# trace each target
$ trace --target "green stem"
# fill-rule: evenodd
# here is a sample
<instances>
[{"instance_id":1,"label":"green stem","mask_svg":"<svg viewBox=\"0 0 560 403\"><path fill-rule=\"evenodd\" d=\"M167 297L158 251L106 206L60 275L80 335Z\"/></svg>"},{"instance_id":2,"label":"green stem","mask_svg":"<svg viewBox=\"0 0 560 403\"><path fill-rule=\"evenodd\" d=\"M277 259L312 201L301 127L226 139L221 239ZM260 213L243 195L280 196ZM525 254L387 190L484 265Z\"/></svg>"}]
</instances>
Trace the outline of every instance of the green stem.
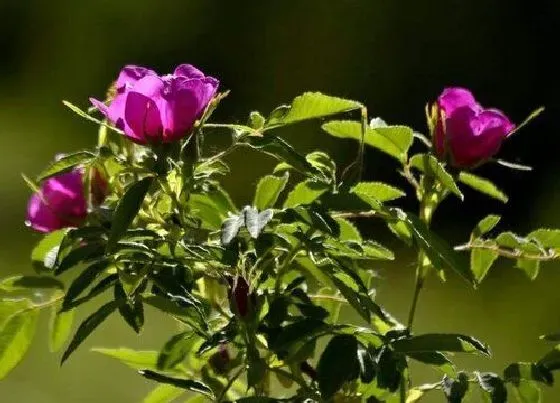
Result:
<instances>
[{"instance_id":1,"label":"green stem","mask_svg":"<svg viewBox=\"0 0 560 403\"><path fill-rule=\"evenodd\" d=\"M228 382L216 400L217 403L221 402L227 397L227 393L232 386L234 382L238 379L245 370L245 366L242 366L234 375L232 378L230 378Z\"/></svg>"},{"instance_id":2,"label":"green stem","mask_svg":"<svg viewBox=\"0 0 560 403\"><path fill-rule=\"evenodd\" d=\"M367 130L368 126L367 117L368 119L367 111L367 107L361 107L361 136L358 154L358 181L361 179L363 172L364 153L365 145L365 137Z\"/></svg>"}]
</instances>

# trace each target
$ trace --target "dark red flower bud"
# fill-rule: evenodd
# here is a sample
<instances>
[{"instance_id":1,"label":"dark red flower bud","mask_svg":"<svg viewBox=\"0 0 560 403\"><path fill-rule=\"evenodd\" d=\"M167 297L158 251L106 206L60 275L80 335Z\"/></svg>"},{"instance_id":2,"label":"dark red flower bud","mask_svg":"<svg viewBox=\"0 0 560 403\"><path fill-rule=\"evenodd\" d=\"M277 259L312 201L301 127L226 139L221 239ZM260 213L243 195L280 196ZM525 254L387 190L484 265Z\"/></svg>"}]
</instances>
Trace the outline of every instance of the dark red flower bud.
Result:
<instances>
[{"instance_id":1,"label":"dark red flower bud","mask_svg":"<svg viewBox=\"0 0 560 403\"><path fill-rule=\"evenodd\" d=\"M250 299L249 289L249 285L245 279L240 276L236 276L238 277L227 279L230 284L230 304L233 312L237 313L241 318L245 318L249 312L251 303Z\"/></svg>"},{"instance_id":2,"label":"dark red flower bud","mask_svg":"<svg viewBox=\"0 0 560 403\"><path fill-rule=\"evenodd\" d=\"M212 369L218 374L223 375L228 373L229 371L230 357L229 352L225 344L222 344L218 347L218 351L213 354L209 359L209 364Z\"/></svg>"}]
</instances>

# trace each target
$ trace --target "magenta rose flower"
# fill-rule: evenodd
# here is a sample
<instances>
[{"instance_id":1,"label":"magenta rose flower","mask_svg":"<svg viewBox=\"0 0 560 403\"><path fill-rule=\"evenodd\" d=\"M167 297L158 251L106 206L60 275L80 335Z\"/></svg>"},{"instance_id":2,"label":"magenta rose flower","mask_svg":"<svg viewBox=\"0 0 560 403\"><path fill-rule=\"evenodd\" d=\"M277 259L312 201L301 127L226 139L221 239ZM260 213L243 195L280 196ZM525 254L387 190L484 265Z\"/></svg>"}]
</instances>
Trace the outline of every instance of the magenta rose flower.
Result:
<instances>
[{"instance_id":1,"label":"magenta rose flower","mask_svg":"<svg viewBox=\"0 0 560 403\"><path fill-rule=\"evenodd\" d=\"M503 141L516 127L504 113L496 109L485 109L477 102L471 92L463 88L453 87L445 89L438 99L437 104L437 121L434 128L433 141L436 154L442 159L449 157L451 164L458 167L468 168L479 164L494 156L499 150Z\"/></svg>"},{"instance_id":2,"label":"magenta rose flower","mask_svg":"<svg viewBox=\"0 0 560 403\"><path fill-rule=\"evenodd\" d=\"M77 168L72 171L49 178L42 183L39 192L32 195L28 203L26 223L35 230L45 233L68 227L77 227L84 221L87 215L87 204L84 193L83 178L83 168ZM98 170L92 170L91 187L92 204L97 205L102 203L108 192L108 182Z\"/></svg>"},{"instance_id":3,"label":"magenta rose flower","mask_svg":"<svg viewBox=\"0 0 560 403\"><path fill-rule=\"evenodd\" d=\"M115 83L116 93L109 106L95 99L90 99L93 105L99 109L111 123L123 131L128 138L137 144L154 144L174 142L186 136L191 130L196 120L200 118L208 105L216 94L219 83L215 78L205 76L202 72L191 65L183 64L176 68L173 74L161 76L149 69L131 65L124 67Z\"/></svg>"}]
</instances>

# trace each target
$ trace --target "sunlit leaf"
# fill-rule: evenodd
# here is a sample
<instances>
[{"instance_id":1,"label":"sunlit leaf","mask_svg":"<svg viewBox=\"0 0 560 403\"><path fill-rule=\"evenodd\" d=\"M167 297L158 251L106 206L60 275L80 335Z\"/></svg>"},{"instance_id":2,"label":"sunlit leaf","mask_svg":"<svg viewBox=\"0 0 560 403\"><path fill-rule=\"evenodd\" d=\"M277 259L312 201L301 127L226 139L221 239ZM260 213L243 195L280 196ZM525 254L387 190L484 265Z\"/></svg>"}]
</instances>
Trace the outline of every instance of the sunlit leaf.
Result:
<instances>
[{"instance_id":1,"label":"sunlit leaf","mask_svg":"<svg viewBox=\"0 0 560 403\"><path fill-rule=\"evenodd\" d=\"M282 176L267 175L261 178L258 182L254 198L253 205L259 210L275 207L274 206L279 196L284 189L289 177L288 171Z\"/></svg>"},{"instance_id":2,"label":"sunlit leaf","mask_svg":"<svg viewBox=\"0 0 560 403\"><path fill-rule=\"evenodd\" d=\"M37 178L38 182L42 181L48 178L68 171L79 165L86 165L94 161L97 156L90 152L86 151L82 151L64 156L54 162L45 169Z\"/></svg>"},{"instance_id":3,"label":"sunlit leaf","mask_svg":"<svg viewBox=\"0 0 560 403\"><path fill-rule=\"evenodd\" d=\"M507 195L500 190L497 186L487 179L463 171L459 175L459 181L464 184L465 184L474 189L491 197L506 203L508 199Z\"/></svg>"},{"instance_id":4,"label":"sunlit leaf","mask_svg":"<svg viewBox=\"0 0 560 403\"><path fill-rule=\"evenodd\" d=\"M0 379L3 379L13 368L19 364L24 357L30 345L35 333L39 311L29 307L26 309L17 311L6 317L0 318Z\"/></svg>"},{"instance_id":5,"label":"sunlit leaf","mask_svg":"<svg viewBox=\"0 0 560 403\"><path fill-rule=\"evenodd\" d=\"M266 128L270 128L297 122L299 121L327 116L360 108L361 104L355 101L330 96L317 92L307 92L295 98L289 108L283 108L272 113L266 124Z\"/></svg>"}]
</instances>

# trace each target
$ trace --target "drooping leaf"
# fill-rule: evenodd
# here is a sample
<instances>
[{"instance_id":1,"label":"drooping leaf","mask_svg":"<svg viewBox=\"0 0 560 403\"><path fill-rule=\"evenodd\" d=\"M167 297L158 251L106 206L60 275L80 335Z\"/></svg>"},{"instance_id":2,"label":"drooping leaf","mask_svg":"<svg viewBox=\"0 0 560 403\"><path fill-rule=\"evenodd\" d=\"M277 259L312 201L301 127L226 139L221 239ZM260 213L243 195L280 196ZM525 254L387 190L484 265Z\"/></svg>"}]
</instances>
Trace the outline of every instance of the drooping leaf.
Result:
<instances>
[{"instance_id":1,"label":"drooping leaf","mask_svg":"<svg viewBox=\"0 0 560 403\"><path fill-rule=\"evenodd\" d=\"M470 256L470 260L471 270L474 276L476 282L479 283L483 280L491 267L496 260L499 256L498 252L492 250L482 249L474 248L476 249L471 250Z\"/></svg>"},{"instance_id":2,"label":"drooping leaf","mask_svg":"<svg viewBox=\"0 0 560 403\"><path fill-rule=\"evenodd\" d=\"M151 380L161 383L169 384L174 386L180 388L203 394L210 398L213 398L213 394L211 389L206 385L202 382L188 379L177 378L166 375L155 371L149 370L140 370L139 373L144 377Z\"/></svg>"},{"instance_id":3,"label":"drooping leaf","mask_svg":"<svg viewBox=\"0 0 560 403\"><path fill-rule=\"evenodd\" d=\"M319 197L330 189L324 183L312 181L305 181L296 185L293 190L289 192L283 206L284 209L288 208L292 208L301 205L306 205L311 203L319 198Z\"/></svg>"},{"instance_id":4,"label":"drooping leaf","mask_svg":"<svg viewBox=\"0 0 560 403\"><path fill-rule=\"evenodd\" d=\"M425 334L412 336L405 338L398 339L392 342L393 348L397 351L405 354L418 352L436 352L434 351L450 352L481 353L485 355L491 355L488 347L473 337L459 334L448 334L432 333L430 334Z\"/></svg>"},{"instance_id":5,"label":"drooping leaf","mask_svg":"<svg viewBox=\"0 0 560 403\"><path fill-rule=\"evenodd\" d=\"M118 301L111 301L104 305L84 320L77 330L61 359L61 364L65 362L70 356L92 332L116 310L120 302Z\"/></svg>"},{"instance_id":6,"label":"drooping leaf","mask_svg":"<svg viewBox=\"0 0 560 403\"><path fill-rule=\"evenodd\" d=\"M30 345L35 333L39 311L28 307L22 310L16 304L10 304L10 310L13 308L17 309L4 317L0 318L0 380L4 378L13 368L19 364L24 357ZM5 302L0 302L1 305Z\"/></svg>"},{"instance_id":7,"label":"drooping leaf","mask_svg":"<svg viewBox=\"0 0 560 403\"><path fill-rule=\"evenodd\" d=\"M63 304L63 309L65 310L71 302L75 299L88 287L106 270L108 263L106 260L104 260L93 264L89 266L80 273L73 281L70 285L64 297Z\"/></svg>"},{"instance_id":8,"label":"drooping leaf","mask_svg":"<svg viewBox=\"0 0 560 403\"><path fill-rule=\"evenodd\" d=\"M110 250L115 246L117 242L124 234L136 216L141 207L147 193L154 180L154 177L147 177L130 186L124 195L120 200L116 208L111 225L111 230L107 244L107 249Z\"/></svg>"},{"instance_id":9,"label":"drooping leaf","mask_svg":"<svg viewBox=\"0 0 560 403\"><path fill-rule=\"evenodd\" d=\"M275 204L279 196L284 189L288 180L289 176L288 172L285 172L283 176L267 175L261 178L257 186L254 198L253 205L259 210L263 210L274 207Z\"/></svg>"},{"instance_id":10,"label":"drooping leaf","mask_svg":"<svg viewBox=\"0 0 560 403\"><path fill-rule=\"evenodd\" d=\"M115 301L116 300L122 301L119 305L118 310L121 316L130 327L138 334L141 332L144 324L144 309L141 299L133 295L131 298L128 297L120 283L115 285L114 292Z\"/></svg>"},{"instance_id":11,"label":"drooping leaf","mask_svg":"<svg viewBox=\"0 0 560 403\"><path fill-rule=\"evenodd\" d=\"M49 348L51 352L55 352L61 349L71 333L74 316L74 311L70 310L62 312L59 312L60 306L55 305L51 310L51 314L49 324Z\"/></svg>"},{"instance_id":12,"label":"drooping leaf","mask_svg":"<svg viewBox=\"0 0 560 403\"><path fill-rule=\"evenodd\" d=\"M543 367L549 371L554 371L560 369L560 345L556 345L553 349L546 354L539 360L537 364L539 367Z\"/></svg>"},{"instance_id":13,"label":"drooping leaf","mask_svg":"<svg viewBox=\"0 0 560 403\"><path fill-rule=\"evenodd\" d=\"M500 190L497 186L487 179L463 171L459 175L459 181L472 188L491 197L503 202L507 203L508 199L507 195Z\"/></svg>"},{"instance_id":14,"label":"drooping leaf","mask_svg":"<svg viewBox=\"0 0 560 403\"><path fill-rule=\"evenodd\" d=\"M62 173L74 168L79 165L86 165L92 162L97 156L90 152L86 151L83 151L67 155L66 155L54 162L50 165L37 177L37 181L40 182L48 178Z\"/></svg>"},{"instance_id":15,"label":"drooping leaf","mask_svg":"<svg viewBox=\"0 0 560 403\"><path fill-rule=\"evenodd\" d=\"M412 144L413 140L413 130L404 126L389 126L375 128L367 127L364 139L365 144L376 148L403 163L406 161L408 150ZM359 121L332 121L324 124L322 127L326 132L335 137L352 139L361 141L362 133L362 127Z\"/></svg>"},{"instance_id":16,"label":"drooping leaf","mask_svg":"<svg viewBox=\"0 0 560 403\"><path fill-rule=\"evenodd\" d=\"M351 192L359 195L360 196L370 197L380 202L386 202L390 201L395 200L405 195L405 193L399 189L390 185L380 182L360 182L354 186L351 190Z\"/></svg>"},{"instance_id":17,"label":"drooping leaf","mask_svg":"<svg viewBox=\"0 0 560 403\"><path fill-rule=\"evenodd\" d=\"M475 372L476 377L480 387L482 391L484 391L490 399L491 403L507 403L507 391L503 380L493 373L487 372L479 373L481 372Z\"/></svg>"},{"instance_id":18,"label":"drooping leaf","mask_svg":"<svg viewBox=\"0 0 560 403\"><path fill-rule=\"evenodd\" d=\"M394 209L393 211L400 220L405 222L417 243L424 251L429 259L436 269L440 270L447 267L455 271L472 285L476 285L473 275L468 264L463 257L452 249L449 244L433 232L417 217L412 214L403 212L403 211Z\"/></svg>"},{"instance_id":19,"label":"drooping leaf","mask_svg":"<svg viewBox=\"0 0 560 403\"><path fill-rule=\"evenodd\" d=\"M526 259L520 258L522 259L518 259L515 266L523 271L527 276L531 280L535 280L538 275L540 268L540 261L531 259Z\"/></svg>"},{"instance_id":20,"label":"drooping leaf","mask_svg":"<svg viewBox=\"0 0 560 403\"><path fill-rule=\"evenodd\" d=\"M271 128L310 119L318 118L361 108L361 103L354 101L326 95L319 92L306 92L293 100L290 108L283 108L273 112L266 124L265 128Z\"/></svg>"},{"instance_id":21,"label":"drooping leaf","mask_svg":"<svg viewBox=\"0 0 560 403\"><path fill-rule=\"evenodd\" d=\"M347 381L352 379L359 373L359 364L357 354L358 343L356 337L352 335L335 335L329 342L319 360L317 367L317 376L322 397L325 399L331 398L342 386Z\"/></svg>"},{"instance_id":22,"label":"drooping leaf","mask_svg":"<svg viewBox=\"0 0 560 403\"><path fill-rule=\"evenodd\" d=\"M332 158L327 154L323 152L319 151L315 151L306 155L306 160L318 170L322 173L326 181L330 182L334 180L336 171L336 165Z\"/></svg>"},{"instance_id":23,"label":"drooping leaf","mask_svg":"<svg viewBox=\"0 0 560 403\"><path fill-rule=\"evenodd\" d=\"M428 154L417 154L412 157L409 162L410 165L418 169L426 174L435 178L449 191L454 194L462 200L465 198L455 182L455 180L446 170L442 163L438 161L435 156Z\"/></svg>"}]
</instances>

